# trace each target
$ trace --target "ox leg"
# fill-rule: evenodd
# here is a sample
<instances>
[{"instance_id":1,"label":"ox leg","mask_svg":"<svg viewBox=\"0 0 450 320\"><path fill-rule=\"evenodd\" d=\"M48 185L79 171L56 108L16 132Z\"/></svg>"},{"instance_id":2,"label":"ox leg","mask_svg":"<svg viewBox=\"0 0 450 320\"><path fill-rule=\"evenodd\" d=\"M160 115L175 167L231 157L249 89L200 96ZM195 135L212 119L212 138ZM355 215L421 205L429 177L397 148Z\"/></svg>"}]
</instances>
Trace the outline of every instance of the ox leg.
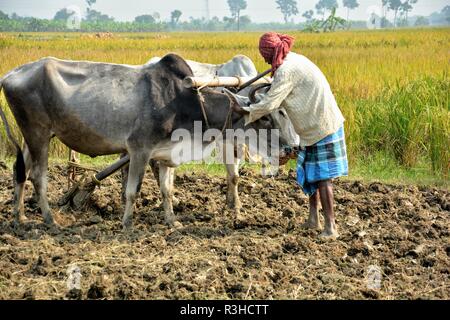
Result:
<instances>
[{"instance_id":1,"label":"ox leg","mask_svg":"<svg viewBox=\"0 0 450 320\"><path fill-rule=\"evenodd\" d=\"M54 220L50 208L48 201L47 194L47 181L48 159L48 148L50 139L46 139L45 141L39 144L35 144L34 147L29 146L32 162L31 175L30 177L34 187L36 194L38 198L38 203L42 213L44 221L47 225L54 225Z\"/></svg>"},{"instance_id":2,"label":"ox leg","mask_svg":"<svg viewBox=\"0 0 450 320\"><path fill-rule=\"evenodd\" d=\"M172 190L173 190L174 186L175 174L175 168L167 168L169 169L170 177L170 185L172 186ZM175 206L179 205L180 201L176 196L175 198L174 191L172 191L172 196L173 205Z\"/></svg>"},{"instance_id":3,"label":"ox leg","mask_svg":"<svg viewBox=\"0 0 450 320\"><path fill-rule=\"evenodd\" d=\"M156 179L158 186L160 186L159 166L159 162L156 160L151 159L149 162L149 164L150 166L155 179Z\"/></svg>"},{"instance_id":4,"label":"ox leg","mask_svg":"<svg viewBox=\"0 0 450 320\"><path fill-rule=\"evenodd\" d=\"M163 204L165 215L165 221L167 225L171 226L175 226L176 218L173 211L173 179L174 175L173 173L173 169L166 166L160 163L159 168L160 188L163 200Z\"/></svg>"},{"instance_id":5,"label":"ox leg","mask_svg":"<svg viewBox=\"0 0 450 320\"><path fill-rule=\"evenodd\" d=\"M14 182L14 212L13 210L14 216L14 221L16 224L20 224L26 221L27 219L25 215L24 203L25 187L26 179L25 182L21 183ZM23 150L23 155L25 163L25 168L26 176L28 179L30 169L32 165L31 158L28 148L25 143Z\"/></svg>"},{"instance_id":6,"label":"ox leg","mask_svg":"<svg viewBox=\"0 0 450 320\"><path fill-rule=\"evenodd\" d=\"M122 205L125 205L126 203L126 193L128 176L129 170L129 166L126 166L121 169L121 182L122 186L121 193L121 199ZM121 159L127 155L128 154L124 153L120 155L120 157Z\"/></svg>"},{"instance_id":7,"label":"ox leg","mask_svg":"<svg viewBox=\"0 0 450 320\"><path fill-rule=\"evenodd\" d=\"M226 164L227 176L227 195L226 200L228 208L235 209L238 213L242 206L239 198L238 191L239 171L238 173L239 167L239 159L236 159L234 164Z\"/></svg>"},{"instance_id":8,"label":"ox leg","mask_svg":"<svg viewBox=\"0 0 450 320\"><path fill-rule=\"evenodd\" d=\"M159 161L151 159L149 163L153 174L157 182L159 187L161 188L160 177L160 166ZM173 186L174 182L175 172L175 168L172 168L168 167L169 172L170 176L170 185ZM180 201L174 196L172 191L172 201L174 206L178 205Z\"/></svg>"},{"instance_id":9,"label":"ox leg","mask_svg":"<svg viewBox=\"0 0 450 320\"><path fill-rule=\"evenodd\" d=\"M128 176L126 191L126 201L125 210L123 218L122 223L124 230L131 229L132 225L134 205L135 203L136 197L141 188L142 183L145 172L145 169L149 159L149 153L143 153L131 154L130 152L130 160Z\"/></svg>"}]
</instances>

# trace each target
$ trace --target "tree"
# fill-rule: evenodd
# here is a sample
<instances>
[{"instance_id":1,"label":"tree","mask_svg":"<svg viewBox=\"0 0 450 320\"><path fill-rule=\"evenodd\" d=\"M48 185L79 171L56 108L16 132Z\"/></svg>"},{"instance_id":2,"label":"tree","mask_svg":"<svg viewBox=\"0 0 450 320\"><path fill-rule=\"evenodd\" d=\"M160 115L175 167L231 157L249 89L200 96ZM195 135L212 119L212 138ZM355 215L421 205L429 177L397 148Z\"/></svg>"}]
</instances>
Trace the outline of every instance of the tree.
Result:
<instances>
[{"instance_id":1,"label":"tree","mask_svg":"<svg viewBox=\"0 0 450 320\"><path fill-rule=\"evenodd\" d=\"M288 20L290 16L294 16L298 14L299 12L297 6L297 1L293 0L276 0L278 10L279 8L283 15L285 23L288 23Z\"/></svg>"},{"instance_id":2,"label":"tree","mask_svg":"<svg viewBox=\"0 0 450 320\"><path fill-rule=\"evenodd\" d=\"M312 10L307 10L309 11L305 11L302 15L307 21L309 21L313 18L314 14L314 11Z\"/></svg>"},{"instance_id":3,"label":"tree","mask_svg":"<svg viewBox=\"0 0 450 320\"><path fill-rule=\"evenodd\" d=\"M175 10L171 12L171 21L172 25L174 25L178 24L180 18L182 14L183 13L179 10Z\"/></svg>"},{"instance_id":4,"label":"tree","mask_svg":"<svg viewBox=\"0 0 450 320\"><path fill-rule=\"evenodd\" d=\"M393 27L393 25L386 17L382 17L380 22L380 26L383 28L389 28Z\"/></svg>"},{"instance_id":5,"label":"tree","mask_svg":"<svg viewBox=\"0 0 450 320\"><path fill-rule=\"evenodd\" d=\"M330 16L322 23L321 27L324 33L325 32L333 32L335 31L337 27L344 27L346 22L343 18L336 16L336 9L334 6L331 10Z\"/></svg>"},{"instance_id":6,"label":"tree","mask_svg":"<svg viewBox=\"0 0 450 320\"><path fill-rule=\"evenodd\" d=\"M92 5L96 3L96 0L86 0L87 5L88 7L88 11L91 9Z\"/></svg>"},{"instance_id":7,"label":"tree","mask_svg":"<svg viewBox=\"0 0 450 320\"><path fill-rule=\"evenodd\" d=\"M86 20L90 22L110 22L114 21L114 18L102 13L96 10L92 9L90 9L87 13Z\"/></svg>"},{"instance_id":8,"label":"tree","mask_svg":"<svg viewBox=\"0 0 450 320\"><path fill-rule=\"evenodd\" d=\"M14 20L22 20L25 18L23 18L17 14L16 13L12 13L11 15L11 19Z\"/></svg>"},{"instance_id":9,"label":"tree","mask_svg":"<svg viewBox=\"0 0 450 320\"><path fill-rule=\"evenodd\" d=\"M0 10L0 20L8 20L9 18L7 14Z\"/></svg>"},{"instance_id":10,"label":"tree","mask_svg":"<svg viewBox=\"0 0 450 320\"><path fill-rule=\"evenodd\" d=\"M417 3L418 0L406 0L401 4L400 9L401 12L404 17L404 23L407 27L408 23L408 14L413 8L413 6L412 5Z\"/></svg>"},{"instance_id":11,"label":"tree","mask_svg":"<svg viewBox=\"0 0 450 320\"><path fill-rule=\"evenodd\" d=\"M450 24L450 6L449 5L445 6L442 10L441 13L445 18L448 24L449 22Z\"/></svg>"},{"instance_id":12,"label":"tree","mask_svg":"<svg viewBox=\"0 0 450 320\"><path fill-rule=\"evenodd\" d=\"M336 16L336 8L332 8L330 15L327 19L322 20L322 21L314 19L310 20L303 30L305 32L311 32L315 33L324 32L332 32L336 30L338 28L344 28L346 23L346 20L340 17Z\"/></svg>"},{"instance_id":13,"label":"tree","mask_svg":"<svg viewBox=\"0 0 450 320\"><path fill-rule=\"evenodd\" d=\"M55 16L54 16L53 20L58 20L67 21L68 19L73 13L68 11L67 8L63 8L56 12Z\"/></svg>"},{"instance_id":14,"label":"tree","mask_svg":"<svg viewBox=\"0 0 450 320\"><path fill-rule=\"evenodd\" d=\"M423 16L419 16L416 20L414 24L416 26L428 26L430 24L429 20L425 17Z\"/></svg>"},{"instance_id":15,"label":"tree","mask_svg":"<svg viewBox=\"0 0 450 320\"><path fill-rule=\"evenodd\" d=\"M382 10L381 27L383 28L388 26L388 21L386 17L389 9L388 3L389 5L389 0L382 0Z\"/></svg>"},{"instance_id":16,"label":"tree","mask_svg":"<svg viewBox=\"0 0 450 320\"><path fill-rule=\"evenodd\" d=\"M402 3L401 0L389 0L389 4L388 8L394 11L394 27L398 26L397 25L397 19L398 13L401 7L402 7Z\"/></svg>"},{"instance_id":17,"label":"tree","mask_svg":"<svg viewBox=\"0 0 450 320\"><path fill-rule=\"evenodd\" d=\"M244 0L227 0L231 14L234 21L237 21L237 29L239 32L240 28L240 11L245 10L247 7L247 2Z\"/></svg>"},{"instance_id":18,"label":"tree","mask_svg":"<svg viewBox=\"0 0 450 320\"><path fill-rule=\"evenodd\" d=\"M160 13L156 12L155 11L152 15L155 20L155 22L159 21L161 18Z\"/></svg>"},{"instance_id":19,"label":"tree","mask_svg":"<svg viewBox=\"0 0 450 320\"><path fill-rule=\"evenodd\" d=\"M358 4L357 0L343 0L343 5L346 9L347 7L347 20L349 23L349 14L350 10L352 10L359 7L359 2Z\"/></svg>"},{"instance_id":20,"label":"tree","mask_svg":"<svg viewBox=\"0 0 450 320\"><path fill-rule=\"evenodd\" d=\"M143 14L145 15L140 15L135 17L134 22L144 24L151 24L155 23L155 20L153 16L149 14Z\"/></svg>"},{"instance_id":21,"label":"tree","mask_svg":"<svg viewBox=\"0 0 450 320\"><path fill-rule=\"evenodd\" d=\"M323 16L323 20L325 19L325 15L326 11L330 11L330 14L332 11L334 7L334 9L338 8L338 4L336 0L319 0L315 7L317 11L318 14L322 14Z\"/></svg>"},{"instance_id":22,"label":"tree","mask_svg":"<svg viewBox=\"0 0 450 320\"><path fill-rule=\"evenodd\" d=\"M240 17L240 25L244 27L244 28L249 25L251 24L251 20L249 16L247 15L245 15Z\"/></svg>"}]
</instances>

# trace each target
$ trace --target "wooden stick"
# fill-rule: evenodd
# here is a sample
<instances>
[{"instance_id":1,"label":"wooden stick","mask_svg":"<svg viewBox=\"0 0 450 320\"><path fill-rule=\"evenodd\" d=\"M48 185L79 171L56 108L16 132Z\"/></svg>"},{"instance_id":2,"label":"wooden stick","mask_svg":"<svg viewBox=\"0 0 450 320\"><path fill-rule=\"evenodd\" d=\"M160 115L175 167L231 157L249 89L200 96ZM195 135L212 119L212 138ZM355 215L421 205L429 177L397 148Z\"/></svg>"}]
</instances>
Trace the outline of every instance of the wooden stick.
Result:
<instances>
[{"instance_id":1,"label":"wooden stick","mask_svg":"<svg viewBox=\"0 0 450 320\"><path fill-rule=\"evenodd\" d=\"M251 85L256 85L261 83L257 81L259 80L268 74L272 71L272 68L271 68L259 74L255 77L246 82L240 86L239 87L237 93L238 93L246 88ZM268 82L264 82L270 84L270 82L266 81Z\"/></svg>"},{"instance_id":2,"label":"wooden stick","mask_svg":"<svg viewBox=\"0 0 450 320\"><path fill-rule=\"evenodd\" d=\"M245 85L249 85L248 83L256 84L265 83L271 83L268 79L260 77L259 79L255 80L255 78L245 77L213 77L215 78L209 77L186 77L183 81L183 86L186 88L212 87L237 87L239 88Z\"/></svg>"},{"instance_id":3,"label":"wooden stick","mask_svg":"<svg viewBox=\"0 0 450 320\"><path fill-rule=\"evenodd\" d=\"M95 177L98 181L102 181L115 172L119 170L128 164L130 159L129 155L127 155L122 158L100 172L99 171L96 175L95 173Z\"/></svg>"}]
</instances>

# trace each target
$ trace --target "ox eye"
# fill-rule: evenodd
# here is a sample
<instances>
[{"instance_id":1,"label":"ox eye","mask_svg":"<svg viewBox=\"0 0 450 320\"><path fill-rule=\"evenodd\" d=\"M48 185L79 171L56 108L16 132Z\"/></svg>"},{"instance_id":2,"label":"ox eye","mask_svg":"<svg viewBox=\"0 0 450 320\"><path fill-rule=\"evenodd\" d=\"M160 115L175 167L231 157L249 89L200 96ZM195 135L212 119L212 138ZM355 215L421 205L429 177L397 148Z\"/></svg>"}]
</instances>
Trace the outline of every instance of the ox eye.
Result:
<instances>
[{"instance_id":1,"label":"ox eye","mask_svg":"<svg viewBox=\"0 0 450 320\"><path fill-rule=\"evenodd\" d=\"M282 111L280 109L279 114L285 118L287 118L286 114Z\"/></svg>"},{"instance_id":2,"label":"ox eye","mask_svg":"<svg viewBox=\"0 0 450 320\"><path fill-rule=\"evenodd\" d=\"M264 121L270 122L270 119L266 116L264 116L260 118L263 122Z\"/></svg>"}]
</instances>

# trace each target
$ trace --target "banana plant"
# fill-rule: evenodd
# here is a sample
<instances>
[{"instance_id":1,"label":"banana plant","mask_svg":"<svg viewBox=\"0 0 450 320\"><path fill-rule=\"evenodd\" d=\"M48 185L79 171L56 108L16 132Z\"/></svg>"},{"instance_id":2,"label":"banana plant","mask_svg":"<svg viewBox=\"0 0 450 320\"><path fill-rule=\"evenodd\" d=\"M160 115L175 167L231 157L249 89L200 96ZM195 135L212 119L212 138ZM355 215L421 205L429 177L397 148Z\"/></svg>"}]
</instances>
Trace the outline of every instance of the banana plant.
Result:
<instances>
[{"instance_id":1,"label":"banana plant","mask_svg":"<svg viewBox=\"0 0 450 320\"><path fill-rule=\"evenodd\" d=\"M329 17L323 21L315 20L312 21L305 27L304 32L318 33L321 32L333 32L338 28L340 28L345 29L347 21L344 19L340 17L336 16L336 8L333 8Z\"/></svg>"}]
</instances>

